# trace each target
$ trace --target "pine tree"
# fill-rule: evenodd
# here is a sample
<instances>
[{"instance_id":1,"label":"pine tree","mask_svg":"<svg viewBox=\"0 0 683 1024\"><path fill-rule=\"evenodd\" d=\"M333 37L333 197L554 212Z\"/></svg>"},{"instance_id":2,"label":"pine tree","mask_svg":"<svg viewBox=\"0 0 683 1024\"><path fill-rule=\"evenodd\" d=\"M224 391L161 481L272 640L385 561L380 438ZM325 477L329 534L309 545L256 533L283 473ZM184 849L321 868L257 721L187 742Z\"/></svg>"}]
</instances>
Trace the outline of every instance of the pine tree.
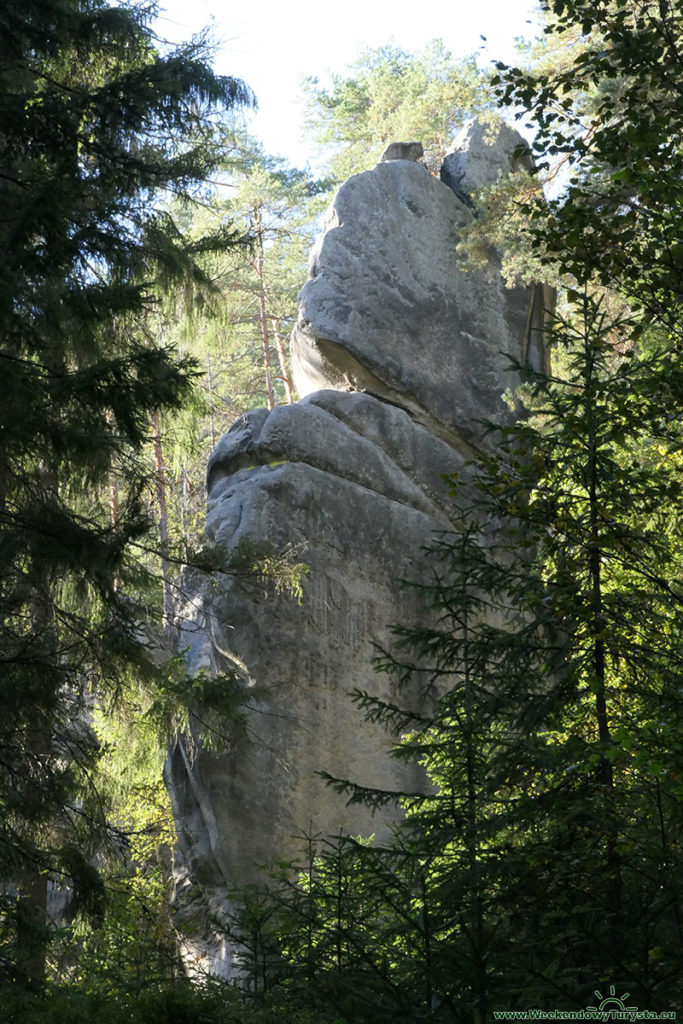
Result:
<instances>
[{"instance_id":1,"label":"pine tree","mask_svg":"<svg viewBox=\"0 0 683 1024\"><path fill-rule=\"evenodd\" d=\"M306 272L306 261L325 184L314 180L308 173L288 167L282 159L266 156L259 145L242 131L231 128L223 133L223 154L216 192L199 206L174 205L173 209L189 238L199 246L203 238L219 235L225 224L230 224L245 243L223 251L197 252L197 259L213 290L198 303L181 290L170 294L160 308L155 331L198 365L197 387L182 408L153 413L154 450L149 456L155 467L154 511L163 552L161 571L167 623L173 618L173 605L188 599L182 567L200 562L206 567L207 552L200 552L206 496L203 480L211 450L239 416L254 406L290 403L295 399L285 343L296 318L296 295ZM278 569L272 560L268 572L283 581L294 568L284 556Z\"/></svg>"},{"instance_id":2,"label":"pine tree","mask_svg":"<svg viewBox=\"0 0 683 1024\"><path fill-rule=\"evenodd\" d=\"M474 55L456 61L439 40L434 40L418 55L389 46L366 50L350 65L345 76L333 76L331 89L320 88L317 79L307 79L306 86L308 104L307 123L313 137L319 142L323 156L328 158L336 183L374 165L389 142L417 140L423 143L427 165L436 174L457 130L467 118L477 116L483 121L494 123L499 119L487 85L487 75L477 68Z\"/></svg>"}]
</instances>

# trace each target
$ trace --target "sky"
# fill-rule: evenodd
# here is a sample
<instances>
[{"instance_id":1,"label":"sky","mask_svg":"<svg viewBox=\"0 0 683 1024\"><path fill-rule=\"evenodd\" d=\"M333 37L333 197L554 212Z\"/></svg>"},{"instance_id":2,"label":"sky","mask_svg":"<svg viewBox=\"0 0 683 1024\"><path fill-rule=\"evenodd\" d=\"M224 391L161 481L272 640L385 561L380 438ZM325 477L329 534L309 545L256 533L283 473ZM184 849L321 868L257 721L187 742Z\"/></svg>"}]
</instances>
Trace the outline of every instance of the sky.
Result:
<instances>
[{"instance_id":1,"label":"sky","mask_svg":"<svg viewBox=\"0 0 683 1024\"><path fill-rule=\"evenodd\" d=\"M317 77L324 85L332 73L341 73L363 48L392 44L409 51L419 51L433 38L440 38L456 58L478 50L484 63L494 59L512 60L515 37L534 35L535 0L342 0L336 3L305 0L241 0L237 4L224 0L159 0L160 15L155 27L159 36L176 43L209 25L218 44L214 66L216 71L243 79L255 93L260 107L251 127L269 154L283 156L296 166L304 166L311 157L311 143L302 139L301 80L308 76Z\"/></svg>"}]
</instances>

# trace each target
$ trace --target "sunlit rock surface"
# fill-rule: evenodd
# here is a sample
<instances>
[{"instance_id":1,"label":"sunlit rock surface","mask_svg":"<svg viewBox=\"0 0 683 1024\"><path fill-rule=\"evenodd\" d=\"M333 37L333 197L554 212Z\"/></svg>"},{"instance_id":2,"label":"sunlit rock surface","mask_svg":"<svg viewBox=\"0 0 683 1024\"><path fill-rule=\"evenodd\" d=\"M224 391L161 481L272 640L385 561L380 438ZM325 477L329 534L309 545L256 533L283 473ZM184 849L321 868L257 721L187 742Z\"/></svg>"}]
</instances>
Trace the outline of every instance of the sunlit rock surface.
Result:
<instances>
[{"instance_id":1,"label":"sunlit rock surface","mask_svg":"<svg viewBox=\"0 0 683 1024\"><path fill-rule=\"evenodd\" d=\"M414 419L457 444L459 439L476 444L482 438L481 418L503 421L511 415L501 396L511 387L510 358L542 368L543 297L541 288L505 288L495 256L484 268L466 268L457 247L460 233L473 217L472 210L422 165L408 160L390 160L349 179L338 192L310 263L310 277L300 295L298 320L291 340L294 378L300 395L322 388L362 390L405 408ZM483 133L471 131L463 137L458 174L463 195L484 181L482 148L507 166L507 148L485 146ZM504 134L510 143L520 138L508 128Z\"/></svg>"},{"instance_id":2,"label":"sunlit rock surface","mask_svg":"<svg viewBox=\"0 0 683 1024\"><path fill-rule=\"evenodd\" d=\"M443 474L466 476L466 460L485 442L481 420L507 421L514 413L501 396L517 383L506 356L542 366L543 298L541 288L504 289L495 255L482 271L465 271L456 249L460 231L474 213L450 188L413 160L390 159L346 182L338 193L311 261L310 281L303 287L292 349L300 401L292 406L256 410L241 418L215 448L208 467L207 542L227 554L246 542L277 552L292 550L308 567L300 603L266 583L255 587L221 575L189 594L179 641L192 672L236 673L246 700L243 724L229 727L229 751L217 755L203 748L199 713L191 735L178 742L169 756L167 775L180 838L176 860L177 920L185 932L185 958L218 973L231 973L233 950L218 927L239 887L263 878L263 865L300 855L303 835L386 834L398 812L394 805L373 816L358 804L348 808L317 772L388 790L412 790L425 785L417 770L387 757L391 736L365 721L350 699L353 689L367 690L397 704L421 699L418 691L398 693L392 677L372 671L376 649L391 646L391 625L417 622L422 614L417 593L400 582L427 579L430 569L424 549L436 532L448 530L451 504ZM457 166L458 186L466 199L490 153L508 173L510 140L487 151L482 134L469 131Z\"/></svg>"}]
</instances>

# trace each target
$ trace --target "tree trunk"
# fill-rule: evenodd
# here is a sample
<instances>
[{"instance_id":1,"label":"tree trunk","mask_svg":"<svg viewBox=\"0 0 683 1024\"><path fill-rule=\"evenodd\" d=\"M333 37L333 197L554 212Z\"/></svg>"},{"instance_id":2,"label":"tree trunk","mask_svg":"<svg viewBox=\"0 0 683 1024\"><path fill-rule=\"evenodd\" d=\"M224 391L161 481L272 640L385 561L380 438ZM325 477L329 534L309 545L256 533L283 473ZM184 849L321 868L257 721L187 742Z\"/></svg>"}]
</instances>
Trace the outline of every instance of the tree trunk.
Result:
<instances>
[{"instance_id":1,"label":"tree trunk","mask_svg":"<svg viewBox=\"0 0 683 1024\"><path fill-rule=\"evenodd\" d=\"M216 443L215 432L214 405L213 380L211 360L210 353L207 352L206 358L207 360L207 383L209 398L209 421L210 429L211 449L215 448Z\"/></svg>"},{"instance_id":2,"label":"tree trunk","mask_svg":"<svg viewBox=\"0 0 683 1024\"><path fill-rule=\"evenodd\" d=\"M41 991L45 982L48 932L47 897L48 882L46 875L39 873L37 869L26 876L21 886L21 893L17 901L15 916L17 951L16 963L17 981L25 988L32 991Z\"/></svg>"},{"instance_id":3,"label":"tree trunk","mask_svg":"<svg viewBox=\"0 0 683 1024\"><path fill-rule=\"evenodd\" d=\"M153 436L156 472L156 485L159 535L161 558L161 567L163 602L163 622L164 632L168 635L172 627L173 611L173 605L170 576L168 518L166 492L166 478L162 442L161 424L159 411L155 410L153 417Z\"/></svg>"},{"instance_id":4,"label":"tree trunk","mask_svg":"<svg viewBox=\"0 0 683 1024\"><path fill-rule=\"evenodd\" d=\"M591 390L594 360L594 351L590 339L585 339L585 357L587 365L586 384L588 463L587 467L589 510L589 532L588 567L590 580L592 661L595 691L595 710L600 752L600 760L597 767L597 777L605 792L605 810L604 827L606 831L607 907L610 920L613 963L620 962L623 943L622 930L622 878L621 857L618 851L618 833L615 784L613 765L609 751L612 741L607 702L607 670L604 623L602 569L603 553L599 505L598 432Z\"/></svg>"},{"instance_id":5,"label":"tree trunk","mask_svg":"<svg viewBox=\"0 0 683 1024\"><path fill-rule=\"evenodd\" d=\"M263 250L263 243L262 222L260 209L256 208L253 212L253 221L256 237L256 271L259 284L258 293L260 328L266 381L267 399L268 410L274 409L276 403L272 375L272 368L270 352L270 340L263 266L264 257Z\"/></svg>"},{"instance_id":6,"label":"tree trunk","mask_svg":"<svg viewBox=\"0 0 683 1024\"><path fill-rule=\"evenodd\" d=\"M281 377L288 404L293 404L294 402L292 383L287 359L285 342L280 333L279 328L279 320L276 318L272 318L273 333L275 341L281 373Z\"/></svg>"}]
</instances>

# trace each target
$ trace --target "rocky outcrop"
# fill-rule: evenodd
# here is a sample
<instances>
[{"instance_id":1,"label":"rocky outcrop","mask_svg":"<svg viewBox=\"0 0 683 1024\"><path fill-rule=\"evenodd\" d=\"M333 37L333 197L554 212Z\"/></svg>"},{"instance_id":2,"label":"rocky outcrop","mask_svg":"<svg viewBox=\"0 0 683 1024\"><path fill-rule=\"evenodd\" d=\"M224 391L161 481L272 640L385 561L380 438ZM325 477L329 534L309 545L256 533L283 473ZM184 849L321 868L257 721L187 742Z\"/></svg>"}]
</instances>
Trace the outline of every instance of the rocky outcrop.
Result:
<instances>
[{"instance_id":1,"label":"rocky outcrop","mask_svg":"<svg viewBox=\"0 0 683 1024\"><path fill-rule=\"evenodd\" d=\"M238 886L258 880L266 863L301 856L303 832L325 836L342 830L358 834L385 834L396 809L375 816L358 806L350 808L327 787L318 770L388 790L421 789L423 778L385 756L390 740L379 728L367 726L348 696L353 689L368 689L396 702L392 681L371 671L376 644L389 646L391 623L414 621L420 610L415 592L400 589L400 579L413 580L423 575L423 547L434 532L448 528L448 510L442 474L461 471L464 457L397 407L360 392L341 393L325 389L294 405L252 412L238 421L214 450L209 467L208 543L234 551L241 543L267 539L275 552L293 547L307 566L301 603L270 588L222 584L200 596L182 631L190 669L216 675L230 670L240 675L247 700L245 726L232 731L231 750L218 756L202 749L200 737L177 743L167 769L179 832L177 917L179 921L223 913L227 895ZM205 922L199 935L186 939L193 955L209 955L213 970L230 969L219 933L207 941Z\"/></svg>"},{"instance_id":2,"label":"rocky outcrop","mask_svg":"<svg viewBox=\"0 0 683 1024\"><path fill-rule=\"evenodd\" d=\"M381 161L394 160L403 160L420 161L424 156L424 151L422 143L413 141L414 142L391 142L385 149L380 158Z\"/></svg>"},{"instance_id":3,"label":"rocky outcrop","mask_svg":"<svg viewBox=\"0 0 683 1024\"><path fill-rule=\"evenodd\" d=\"M472 219L471 209L420 164L392 159L348 180L338 193L310 263L310 278L300 294L299 314L291 345L294 380L301 395L322 388L364 391L406 409L414 420L463 450L482 440L481 418L485 417L502 423L513 415L502 396L511 389L510 357L540 369L543 362L542 335L544 302L541 289L505 288L495 255L483 269L466 268L457 247L461 230Z\"/></svg>"},{"instance_id":4,"label":"rocky outcrop","mask_svg":"<svg viewBox=\"0 0 683 1024\"><path fill-rule=\"evenodd\" d=\"M301 834L382 834L398 811L394 808L374 816L359 806L348 807L325 784L318 771L393 791L423 786L416 770L386 757L391 738L364 720L349 698L353 689L368 689L393 702L419 699L419 694L397 694L392 678L372 672L376 649L391 645L391 624L416 621L422 613L415 589L401 587L400 580L421 580L430 572L424 549L435 533L449 528L450 502L443 474L465 475L466 459L485 442L484 419L504 421L514 415L514 403L501 397L516 386L507 356L541 366L543 299L539 289L504 289L495 257L480 271L466 270L456 250L459 233L473 215L465 201L413 160L389 159L346 182L336 197L312 259L292 343L296 383L302 398L296 405L248 413L223 437L209 460L207 541L219 551L232 552L245 542L267 543L273 552L293 548L308 567L300 603L268 586L248 588L227 576L193 595L180 634L191 672L236 673L245 697L243 722L231 728L228 751L217 755L203 748L199 719L193 736L178 742L169 758L167 773L178 828L177 917L194 925L186 940L186 954L205 960L213 971L230 972L231 950L210 918L220 918L236 888L260 878L263 864L297 856ZM467 166L485 143L470 140L459 187L467 180Z\"/></svg>"},{"instance_id":5,"label":"rocky outcrop","mask_svg":"<svg viewBox=\"0 0 683 1024\"><path fill-rule=\"evenodd\" d=\"M459 199L472 209L476 209L476 198L481 191L493 185L498 179L523 170L531 170L533 165L528 146L515 130L504 124L495 128L473 121L463 126L452 148L446 155L440 171L440 178L454 193Z\"/></svg>"}]
</instances>

